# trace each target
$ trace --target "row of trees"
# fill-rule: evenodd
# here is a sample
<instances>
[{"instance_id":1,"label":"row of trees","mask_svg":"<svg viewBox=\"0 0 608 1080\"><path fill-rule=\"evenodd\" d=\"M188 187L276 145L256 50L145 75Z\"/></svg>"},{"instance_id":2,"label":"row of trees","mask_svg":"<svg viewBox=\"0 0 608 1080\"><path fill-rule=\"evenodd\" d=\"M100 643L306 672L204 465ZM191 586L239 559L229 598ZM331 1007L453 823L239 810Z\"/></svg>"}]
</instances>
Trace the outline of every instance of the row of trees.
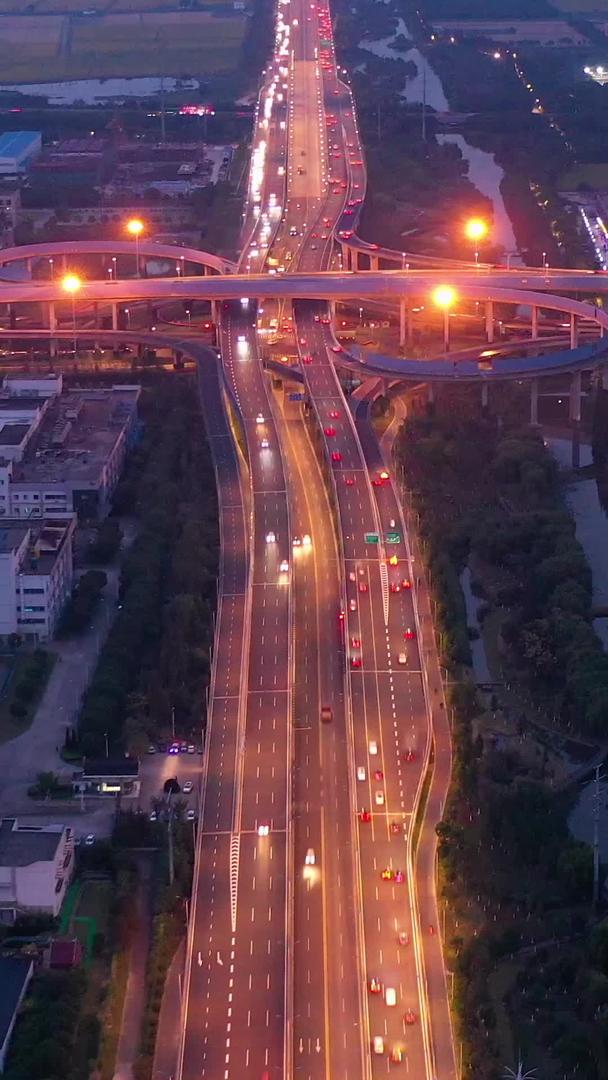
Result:
<instances>
[{"instance_id":1,"label":"row of trees","mask_svg":"<svg viewBox=\"0 0 608 1080\"><path fill-rule=\"evenodd\" d=\"M210 665L209 658L218 561L217 507L213 469L203 431L197 395L189 378L177 380L162 374L151 381L143 397L144 437L117 492L117 506L128 502L138 517L139 532L124 561L120 578L119 607L90 686L84 698L79 723L80 744L84 755L103 754L105 731L114 745L139 755L152 738L171 735L173 716L181 734L199 733L204 722L203 706Z\"/></svg>"}]
</instances>

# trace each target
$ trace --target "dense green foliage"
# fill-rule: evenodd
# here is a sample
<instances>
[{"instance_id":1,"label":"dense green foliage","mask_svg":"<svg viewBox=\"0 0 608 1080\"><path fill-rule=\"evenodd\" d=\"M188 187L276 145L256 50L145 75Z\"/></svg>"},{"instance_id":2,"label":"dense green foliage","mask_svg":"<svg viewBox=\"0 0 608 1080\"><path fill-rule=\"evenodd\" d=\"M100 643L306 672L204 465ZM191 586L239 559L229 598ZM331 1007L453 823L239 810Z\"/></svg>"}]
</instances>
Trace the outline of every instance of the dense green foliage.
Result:
<instances>
[{"instance_id":1,"label":"dense green foliage","mask_svg":"<svg viewBox=\"0 0 608 1080\"><path fill-rule=\"evenodd\" d=\"M113 744L140 754L152 737L170 732L172 708L180 733L199 733L204 721L201 710L209 674L209 649L212 638L212 613L215 600L218 551L217 513L214 474L203 432L197 397L190 380L177 380L164 376L154 381L144 395L142 407L146 432L116 493L116 506L128 505L138 518L139 533L124 560L120 583L120 605L83 704L79 724L81 747L86 756L102 753L106 730Z\"/></svg>"},{"instance_id":2,"label":"dense green foliage","mask_svg":"<svg viewBox=\"0 0 608 1080\"><path fill-rule=\"evenodd\" d=\"M103 571L95 570L88 570L78 578L71 596L62 614L59 629L60 636L67 636L73 634L80 633L90 627L91 621L100 603L103 590L107 583L107 576Z\"/></svg>"}]
</instances>

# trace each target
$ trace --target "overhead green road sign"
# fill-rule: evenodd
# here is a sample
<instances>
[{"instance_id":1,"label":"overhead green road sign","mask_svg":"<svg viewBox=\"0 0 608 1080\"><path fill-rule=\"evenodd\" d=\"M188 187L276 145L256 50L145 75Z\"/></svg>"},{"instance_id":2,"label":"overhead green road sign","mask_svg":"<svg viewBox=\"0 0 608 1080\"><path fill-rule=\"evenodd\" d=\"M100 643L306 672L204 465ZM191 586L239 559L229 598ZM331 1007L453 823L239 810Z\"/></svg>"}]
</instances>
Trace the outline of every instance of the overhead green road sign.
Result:
<instances>
[{"instance_id":1,"label":"overhead green road sign","mask_svg":"<svg viewBox=\"0 0 608 1080\"><path fill-rule=\"evenodd\" d=\"M385 538L387 544L397 544L401 542L401 536L399 532L395 531L391 531L386 533Z\"/></svg>"},{"instance_id":2,"label":"overhead green road sign","mask_svg":"<svg viewBox=\"0 0 608 1080\"><path fill-rule=\"evenodd\" d=\"M379 535L376 533L364 533L365 544L379 544Z\"/></svg>"}]
</instances>

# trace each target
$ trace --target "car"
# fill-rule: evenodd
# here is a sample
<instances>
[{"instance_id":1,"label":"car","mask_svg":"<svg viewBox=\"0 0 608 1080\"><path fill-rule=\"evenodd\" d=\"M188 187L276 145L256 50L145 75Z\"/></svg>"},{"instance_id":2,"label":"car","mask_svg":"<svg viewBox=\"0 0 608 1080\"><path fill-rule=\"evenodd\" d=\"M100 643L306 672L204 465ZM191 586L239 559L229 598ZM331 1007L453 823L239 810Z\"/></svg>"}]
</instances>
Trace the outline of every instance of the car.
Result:
<instances>
[{"instance_id":1,"label":"car","mask_svg":"<svg viewBox=\"0 0 608 1080\"><path fill-rule=\"evenodd\" d=\"M193 781L187 780L183 783L182 790L183 794L188 794L192 792L193 788Z\"/></svg>"},{"instance_id":2,"label":"car","mask_svg":"<svg viewBox=\"0 0 608 1080\"><path fill-rule=\"evenodd\" d=\"M380 479L384 482L386 482L389 478L389 474L387 470L382 470L379 475Z\"/></svg>"},{"instance_id":3,"label":"car","mask_svg":"<svg viewBox=\"0 0 608 1080\"><path fill-rule=\"evenodd\" d=\"M372 482L373 486L381 486L383 485L383 481L378 477L373 477Z\"/></svg>"},{"instance_id":4,"label":"car","mask_svg":"<svg viewBox=\"0 0 608 1080\"><path fill-rule=\"evenodd\" d=\"M173 743L168 747L168 752L170 755L174 755L179 754L180 750L179 744L175 743Z\"/></svg>"},{"instance_id":5,"label":"car","mask_svg":"<svg viewBox=\"0 0 608 1080\"><path fill-rule=\"evenodd\" d=\"M275 532L271 530L266 535L265 540L266 538L266 543L270 544L274 544L276 541L276 536Z\"/></svg>"},{"instance_id":6,"label":"car","mask_svg":"<svg viewBox=\"0 0 608 1080\"><path fill-rule=\"evenodd\" d=\"M366 778L366 770L364 766L357 766L357 780L365 782Z\"/></svg>"},{"instance_id":7,"label":"car","mask_svg":"<svg viewBox=\"0 0 608 1080\"><path fill-rule=\"evenodd\" d=\"M304 337L300 337L299 340L299 344L302 346L306 346L307 342L307 339Z\"/></svg>"},{"instance_id":8,"label":"car","mask_svg":"<svg viewBox=\"0 0 608 1080\"><path fill-rule=\"evenodd\" d=\"M392 555L389 560L389 565L394 566L398 565L398 558L396 555Z\"/></svg>"},{"instance_id":9,"label":"car","mask_svg":"<svg viewBox=\"0 0 608 1080\"><path fill-rule=\"evenodd\" d=\"M305 860L305 865L310 866L315 865L316 859L315 852L313 848L308 848L306 853Z\"/></svg>"},{"instance_id":10,"label":"car","mask_svg":"<svg viewBox=\"0 0 608 1080\"><path fill-rule=\"evenodd\" d=\"M156 746L152 744L148 746L147 751L148 754L154 754L158 751Z\"/></svg>"},{"instance_id":11,"label":"car","mask_svg":"<svg viewBox=\"0 0 608 1080\"><path fill-rule=\"evenodd\" d=\"M404 640L412 640L416 638L416 633L414 629L408 626L403 634Z\"/></svg>"},{"instance_id":12,"label":"car","mask_svg":"<svg viewBox=\"0 0 608 1080\"><path fill-rule=\"evenodd\" d=\"M360 669L362 665L362 660L360 656L353 656L351 659L351 667L354 669Z\"/></svg>"},{"instance_id":13,"label":"car","mask_svg":"<svg viewBox=\"0 0 608 1080\"><path fill-rule=\"evenodd\" d=\"M257 832L259 837L265 837L269 835L270 828L269 823L263 822L258 825Z\"/></svg>"},{"instance_id":14,"label":"car","mask_svg":"<svg viewBox=\"0 0 608 1080\"><path fill-rule=\"evenodd\" d=\"M349 602L349 608L351 612L355 612L357 609L357 604L355 599L351 599Z\"/></svg>"},{"instance_id":15,"label":"car","mask_svg":"<svg viewBox=\"0 0 608 1080\"><path fill-rule=\"evenodd\" d=\"M331 351L336 354L341 353L343 350L341 346L337 344L331 346Z\"/></svg>"},{"instance_id":16,"label":"car","mask_svg":"<svg viewBox=\"0 0 608 1080\"><path fill-rule=\"evenodd\" d=\"M379 806L383 806L385 801L384 798L384 794L383 790L378 789L375 793L375 803Z\"/></svg>"},{"instance_id":17,"label":"car","mask_svg":"<svg viewBox=\"0 0 608 1080\"><path fill-rule=\"evenodd\" d=\"M152 810L149 815L149 821L152 822L156 822L158 818L158 815L156 810Z\"/></svg>"},{"instance_id":18,"label":"car","mask_svg":"<svg viewBox=\"0 0 608 1080\"><path fill-rule=\"evenodd\" d=\"M356 582L356 575L354 571L350 571L349 574L349 579L352 583Z\"/></svg>"},{"instance_id":19,"label":"car","mask_svg":"<svg viewBox=\"0 0 608 1080\"><path fill-rule=\"evenodd\" d=\"M86 835L84 842L85 846L90 847L94 845L96 840L95 834L91 833Z\"/></svg>"},{"instance_id":20,"label":"car","mask_svg":"<svg viewBox=\"0 0 608 1080\"><path fill-rule=\"evenodd\" d=\"M390 1007L396 1006L397 998L396 991L394 987L386 987L384 995L385 999L385 1004Z\"/></svg>"},{"instance_id":21,"label":"car","mask_svg":"<svg viewBox=\"0 0 608 1080\"><path fill-rule=\"evenodd\" d=\"M336 428L332 426L329 426L324 429L324 433L326 437L335 437L336 435Z\"/></svg>"},{"instance_id":22,"label":"car","mask_svg":"<svg viewBox=\"0 0 608 1080\"><path fill-rule=\"evenodd\" d=\"M381 1035L376 1035L373 1039L373 1048L374 1054L379 1055L384 1055L384 1041Z\"/></svg>"},{"instance_id":23,"label":"car","mask_svg":"<svg viewBox=\"0 0 608 1080\"><path fill-rule=\"evenodd\" d=\"M406 749L402 754L402 760L406 763L410 763L415 759L415 755L414 751L410 749Z\"/></svg>"},{"instance_id":24,"label":"car","mask_svg":"<svg viewBox=\"0 0 608 1080\"><path fill-rule=\"evenodd\" d=\"M196 819L196 813L194 809L188 809L186 815L186 820L189 822L194 822Z\"/></svg>"},{"instance_id":25,"label":"car","mask_svg":"<svg viewBox=\"0 0 608 1080\"><path fill-rule=\"evenodd\" d=\"M384 779L384 775L382 770L378 769L374 771L374 779L377 781L381 781Z\"/></svg>"},{"instance_id":26,"label":"car","mask_svg":"<svg viewBox=\"0 0 608 1080\"><path fill-rule=\"evenodd\" d=\"M292 539L292 547L301 547L302 545L302 541L301 537L295 535Z\"/></svg>"},{"instance_id":27,"label":"car","mask_svg":"<svg viewBox=\"0 0 608 1080\"><path fill-rule=\"evenodd\" d=\"M341 452L337 451L333 451L331 454L331 460L334 462L341 462L342 458L342 456Z\"/></svg>"},{"instance_id":28,"label":"car","mask_svg":"<svg viewBox=\"0 0 608 1080\"><path fill-rule=\"evenodd\" d=\"M316 323L320 323L320 316L319 314L315 314L314 317L314 322Z\"/></svg>"},{"instance_id":29,"label":"car","mask_svg":"<svg viewBox=\"0 0 608 1080\"><path fill-rule=\"evenodd\" d=\"M391 593L396 594L400 592L401 590L401 586L399 582L391 582L390 587L390 589Z\"/></svg>"},{"instance_id":30,"label":"car","mask_svg":"<svg viewBox=\"0 0 608 1080\"><path fill-rule=\"evenodd\" d=\"M390 1055L390 1059L391 1063L403 1063L403 1052L401 1047L397 1046L392 1048Z\"/></svg>"},{"instance_id":31,"label":"car","mask_svg":"<svg viewBox=\"0 0 608 1080\"><path fill-rule=\"evenodd\" d=\"M408 579L403 579L401 582L401 588L405 590L411 589L412 585L411 586L411 581Z\"/></svg>"},{"instance_id":32,"label":"car","mask_svg":"<svg viewBox=\"0 0 608 1080\"><path fill-rule=\"evenodd\" d=\"M411 1009L407 1009L404 1015L404 1021L407 1025L411 1025L416 1023L416 1016L415 1012Z\"/></svg>"},{"instance_id":33,"label":"car","mask_svg":"<svg viewBox=\"0 0 608 1080\"><path fill-rule=\"evenodd\" d=\"M264 414L259 413L256 417L256 423L257 425L261 425L265 423L265 419L263 415Z\"/></svg>"},{"instance_id":34,"label":"car","mask_svg":"<svg viewBox=\"0 0 608 1080\"><path fill-rule=\"evenodd\" d=\"M307 365L312 364L313 360L313 359L312 355L308 354L306 354L302 356L302 362Z\"/></svg>"},{"instance_id":35,"label":"car","mask_svg":"<svg viewBox=\"0 0 608 1080\"><path fill-rule=\"evenodd\" d=\"M373 756L378 754L377 740L370 740L368 744L368 750L369 754Z\"/></svg>"},{"instance_id":36,"label":"car","mask_svg":"<svg viewBox=\"0 0 608 1080\"><path fill-rule=\"evenodd\" d=\"M359 639L355 637L351 637L351 644L352 648L357 649L361 648L361 644L360 639Z\"/></svg>"},{"instance_id":37,"label":"car","mask_svg":"<svg viewBox=\"0 0 608 1080\"><path fill-rule=\"evenodd\" d=\"M312 546L312 540L309 534L305 533L302 537L302 546L308 548Z\"/></svg>"},{"instance_id":38,"label":"car","mask_svg":"<svg viewBox=\"0 0 608 1080\"><path fill-rule=\"evenodd\" d=\"M381 879L384 881L392 881L393 877L393 870L387 867L381 871Z\"/></svg>"},{"instance_id":39,"label":"car","mask_svg":"<svg viewBox=\"0 0 608 1080\"><path fill-rule=\"evenodd\" d=\"M390 832L393 834L400 834L404 831L404 827L401 822L393 821L390 825Z\"/></svg>"},{"instance_id":40,"label":"car","mask_svg":"<svg viewBox=\"0 0 608 1080\"><path fill-rule=\"evenodd\" d=\"M403 930L398 933L398 944L402 946L407 946L409 943L409 935L407 931Z\"/></svg>"},{"instance_id":41,"label":"car","mask_svg":"<svg viewBox=\"0 0 608 1080\"><path fill-rule=\"evenodd\" d=\"M345 476L344 478L344 482L346 486L354 486L354 478L349 476Z\"/></svg>"},{"instance_id":42,"label":"car","mask_svg":"<svg viewBox=\"0 0 608 1080\"><path fill-rule=\"evenodd\" d=\"M379 979L372 977L369 981L369 989L370 993L375 994L381 993L382 989L382 985Z\"/></svg>"},{"instance_id":43,"label":"car","mask_svg":"<svg viewBox=\"0 0 608 1080\"><path fill-rule=\"evenodd\" d=\"M399 665L406 665L407 663L407 654L404 652L400 652L398 655L398 661Z\"/></svg>"},{"instance_id":44,"label":"car","mask_svg":"<svg viewBox=\"0 0 608 1080\"><path fill-rule=\"evenodd\" d=\"M190 754L195 754L196 752L196 746L193 744L188 744L187 749L187 753Z\"/></svg>"},{"instance_id":45,"label":"car","mask_svg":"<svg viewBox=\"0 0 608 1080\"><path fill-rule=\"evenodd\" d=\"M369 810L362 808L359 814L359 817L362 823L369 823L371 820L371 814Z\"/></svg>"},{"instance_id":46,"label":"car","mask_svg":"<svg viewBox=\"0 0 608 1080\"><path fill-rule=\"evenodd\" d=\"M340 411L334 409L330 411L329 416L332 419L338 419L340 416Z\"/></svg>"},{"instance_id":47,"label":"car","mask_svg":"<svg viewBox=\"0 0 608 1080\"><path fill-rule=\"evenodd\" d=\"M404 872L401 870L395 870L393 878L394 882L400 884L404 882L405 878Z\"/></svg>"},{"instance_id":48,"label":"car","mask_svg":"<svg viewBox=\"0 0 608 1080\"><path fill-rule=\"evenodd\" d=\"M359 594L360 593L367 593L368 591L368 586L367 582L361 581L360 580L358 587Z\"/></svg>"},{"instance_id":49,"label":"car","mask_svg":"<svg viewBox=\"0 0 608 1080\"><path fill-rule=\"evenodd\" d=\"M279 568L279 572L282 573L287 573L289 570L289 565L288 560L283 559L280 563Z\"/></svg>"},{"instance_id":50,"label":"car","mask_svg":"<svg viewBox=\"0 0 608 1080\"><path fill-rule=\"evenodd\" d=\"M261 439L260 444L260 448L263 449L268 449L269 447L269 442L268 438L265 437Z\"/></svg>"}]
</instances>

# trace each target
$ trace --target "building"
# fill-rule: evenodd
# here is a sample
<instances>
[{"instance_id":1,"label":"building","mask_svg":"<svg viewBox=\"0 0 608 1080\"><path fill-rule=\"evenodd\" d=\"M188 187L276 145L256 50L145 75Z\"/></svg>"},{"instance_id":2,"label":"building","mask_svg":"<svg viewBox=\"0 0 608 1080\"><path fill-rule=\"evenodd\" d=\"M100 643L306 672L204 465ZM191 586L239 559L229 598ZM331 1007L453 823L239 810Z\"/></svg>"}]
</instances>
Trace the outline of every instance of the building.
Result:
<instances>
[{"instance_id":1,"label":"building","mask_svg":"<svg viewBox=\"0 0 608 1080\"><path fill-rule=\"evenodd\" d=\"M97 187L111 176L115 155L113 144L109 140L93 137L84 139L65 139L44 150L33 164L30 173L30 185L34 192L37 188L43 192L53 185L65 188L86 187Z\"/></svg>"},{"instance_id":2,"label":"building","mask_svg":"<svg viewBox=\"0 0 608 1080\"><path fill-rule=\"evenodd\" d=\"M139 760L126 756L115 760L106 758L98 760L85 759L82 769L73 774L73 787L75 792L81 794L105 796L109 795L116 796L120 795L128 797L138 796L140 791L139 770Z\"/></svg>"},{"instance_id":3,"label":"building","mask_svg":"<svg viewBox=\"0 0 608 1080\"><path fill-rule=\"evenodd\" d=\"M17 132L6 132L0 135L0 175L7 176L14 176L25 173L41 151L41 132L19 131Z\"/></svg>"},{"instance_id":4,"label":"building","mask_svg":"<svg viewBox=\"0 0 608 1080\"><path fill-rule=\"evenodd\" d=\"M4 1072L9 1045L18 1012L34 970L34 965L32 959L17 957L0 957L0 1073Z\"/></svg>"},{"instance_id":5,"label":"building","mask_svg":"<svg viewBox=\"0 0 608 1080\"><path fill-rule=\"evenodd\" d=\"M76 523L75 514L65 514L61 517L46 517L41 520L31 521L0 520L0 641L5 641L16 633L27 641L49 641L53 636L63 609L71 594L73 582L73 539Z\"/></svg>"},{"instance_id":6,"label":"building","mask_svg":"<svg viewBox=\"0 0 608 1080\"><path fill-rule=\"evenodd\" d=\"M127 451L139 432L137 408L141 387L130 385L62 391L61 375L44 378L5 378L0 399L0 518L29 519L50 515L75 513L83 519L99 519L108 512L112 493L119 478Z\"/></svg>"},{"instance_id":7,"label":"building","mask_svg":"<svg viewBox=\"0 0 608 1080\"><path fill-rule=\"evenodd\" d=\"M59 913L74 870L74 845L71 827L60 824L36 826L20 826L16 818L5 818L0 821L0 923L12 924L20 914L46 914L56 917Z\"/></svg>"}]
</instances>

